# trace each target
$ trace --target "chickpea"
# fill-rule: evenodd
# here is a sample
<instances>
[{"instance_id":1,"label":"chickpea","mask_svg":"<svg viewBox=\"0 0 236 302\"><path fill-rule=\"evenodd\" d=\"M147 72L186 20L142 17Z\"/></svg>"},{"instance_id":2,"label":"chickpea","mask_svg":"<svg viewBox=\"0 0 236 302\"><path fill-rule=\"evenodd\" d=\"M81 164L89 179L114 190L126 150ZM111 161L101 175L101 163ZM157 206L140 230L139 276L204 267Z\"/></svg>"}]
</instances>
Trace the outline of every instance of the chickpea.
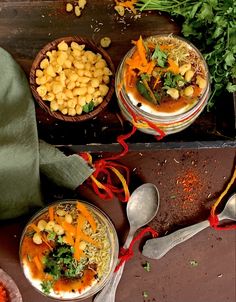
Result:
<instances>
[{"instance_id":1,"label":"chickpea","mask_svg":"<svg viewBox=\"0 0 236 302\"><path fill-rule=\"evenodd\" d=\"M61 83L55 82L53 85L52 89L54 94L58 94L58 93L63 91L63 87Z\"/></svg>"},{"instance_id":2,"label":"chickpea","mask_svg":"<svg viewBox=\"0 0 236 302\"><path fill-rule=\"evenodd\" d=\"M91 81L91 86L95 88L99 87L99 80L95 78L94 77Z\"/></svg>"},{"instance_id":3,"label":"chickpea","mask_svg":"<svg viewBox=\"0 0 236 302\"><path fill-rule=\"evenodd\" d=\"M42 240L40 234L36 233L34 233L33 238L33 242L38 245L42 244Z\"/></svg>"},{"instance_id":4,"label":"chickpea","mask_svg":"<svg viewBox=\"0 0 236 302\"><path fill-rule=\"evenodd\" d=\"M101 76L101 78L104 74L104 70L100 69L96 69L94 72L94 77L96 78Z\"/></svg>"},{"instance_id":5,"label":"chickpea","mask_svg":"<svg viewBox=\"0 0 236 302\"><path fill-rule=\"evenodd\" d=\"M59 43L57 47L59 49L57 50L63 51L67 51L68 49L68 44L64 41L63 41Z\"/></svg>"},{"instance_id":6,"label":"chickpea","mask_svg":"<svg viewBox=\"0 0 236 302\"><path fill-rule=\"evenodd\" d=\"M73 63L76 68L79 69L84 69L84 67L85 65L81 62L76 61Z\"/></svg>"},{"instance_id":7,"label":"chickpea","mask_svg":"<svg viewBox=\"0 0 236 302\"><path fill-rule=\"evenodd\" d=\"M207 84L206 80L202 78L202 77L198 75L196 78L196 84L200 87L198 88L204 89L205 88Z\"/></svg>"},{"instance_id":8,"label":"chickpea","mask_svg":"<svg viewBox=\"0 0 236 302\"><path fill-rule=\"evenodd\" d=\"M125 8L124 7L120 5L116 5L114 8L120 16L124 16L125 12Z\"/></svg>"},{"instance_id":9,"label":"chickpea","mask_svg":"<svg viewBox=\"0 0 236 302\"><path fill-rule=\"evenodd\" d=\"M74 10L75 12L75 14L78 18L81 14L81 10L79 6L75 6Z\"/></svg>"},{"instance_id":10,"label":"chickpea","mask_svg":"<svg viewBox=\"0 0 236 302\"><path fill-rule=\"evenodd\" d=\"M194 75L194 71L192 70L188 70L185 74L185 80L188 82L190 82L192 79Z\"/></svg>"},{"instance_id":11,"label":"chickpea","mask_svg":"<svg viewBox=\"0 0 236 302\"><path fill-rule=\"evenodd\" d=\"M103 37L100 41L100 45L104 48L108 48L109 47L111 43L111 39L108 37Z\"/></svg>"},{"instance_id":12,"label":"chickpea","mask_svg":"<svg viewBox=\"0 0 236 302\"><path fill-rule=\"evenodd\" d=\"M67 3L66 6L66 11L68 12L72 12L73 10L73 5L71 3Z\"/></svg>"},{"instance_id":13,"label":"chickpea","mask_svg":"<svg viewBox=\"0 0 236 302\"><path fill-rule=\"evenodd\" d=\"M65 232L62 226L61 226L57 224L55 224L53 230L54 228L54 232L59 236L63 235Z\"/></svg>"},{"instance_id":14,"label":"chickpea","mask_svg":"<svg viewBox=\"0 0 236 302\"><path fill-rule=\"evenodd\" d=\"M45 228L47 224L48 223L44 220L42 219L38 221L37 227L38 227L40 231L43 231Z\"/></svg>"},{"instance_id":15,"label":"chickpea","mask_svg":"<svg viewBox=\"0 0 236 302\"><path fill-rule=\"evenodd\" d=\"M109 75L107 76L111 75L112 75L112 74L111 70L107 67L104 67L103 71L104 75Z\"/></svg>"},{"instance_id":16,"label":"chickpea","mask_svg":"<svg viewBox=\"0 0 236 302\"><path fill-rule=\"evenodd\" d=\"M191 64L189 63L187 64L183 64L183 65L179 67L179 73L182 75L184 75L187 71L191 69Z\"/></svg>"},{"instance_id":17,"label":"chickpea","mask_svg":"<svg viewBox=\"0 0 236 302\"><path fill-rule=\"evenodd\" d=\"M76 114L76 110L73 108L69 108L68 111L68 115L73 116L77 115Z\"/></svg>"},{"instance_id":18,"label":"chickpea","mask_svg":"<svg viewBox=\"0 0 236 302\"><path fill-rule=\"evenodd\" d=\"M44 74L42 70L38 69L37 68L35 75L36 73L36 77L40 77L39 78L43 76Z\"/></svg>"},{"instance_id":19,"label":"chickpea","mask_svg":"<svg viewBox=\"0 0 236 302\"><path fill-rule=\"evenodd\" d=\"M105 96L108 92L109 91L109 87L106 85L103 84L99 86L99 90L101 94L101 96Z\"/></svg>"},{"instance_id":20,"label":"chickpea","mask_svg":"<svg viewBox=\"0 0 236 302\"><path fill-rule=\"evenodd\" d=\"M194 90L192 86L189 86L185 88L184 91L184 95L187 97L191 97L193 95L194 91Z\"/></svg>"},{"instance_id":21,"label":"chickpea","mask_svg":"<svg viewBox=\"0 0 236 302\"><path fill-rule=\"evenodd\" d=\"M175 88L170 88L167 90L167 94L168 94L174 99L178 99L179 97L179 91Z\"/></svg>"},{"instance_id":22,"label":"chickpea","mask_svg":"<svg viewBox=\"0 0 236 302\"><path fill-rule=\"evenodd\" d=\"M76 83L71 81L70 81L67 86L67 87L69 90L73 90L76 86Z\"/></svg>"},{"instance_id":23,"label":"chickpea","mask_svg":"<svg viewBox=\"0 0 236 302\"><path fill-rule=\"evenodd\" d=\"M77 104L81 106L81 107L85 105L86 104L86 100L85 96L79 96L77 100Z\"/></svg>"},{"instance_id":24,"label":"chickpea","mask_svg":"<svg viewBox=\"0 0 236 302\"><path fill-rule=\"evenodd\" d=\"M50 102L50 109L53 111L57 111L59 108L57 101L54 100Z\"/></svg>"},{"instance_id":25,"label":"chickpea","mask_svg":"<svg viewBox=\"0 0 236 302\"><path fill-rule=\"evenodd\" d=\"M67 108L63 108L61 111L63 115L67 115L68 113L68 109Z\"/></svg>"},{"instance_id":26,"label":"chickpea","mask_svg":"<svg viewBox=\"0 0 236 302\"><path fill-rule=\"evenodd\" d=\"M106 65L107 65L105 60L103 59L100 60L95 64L95 68L100 69L104 69L102 68L106 67Z\"/></svg>"},{"instance_id":27,"label":"chickpea","mask_svg":"<svg viewBox=\"0 0 236 302\"><path fill-rule=\"evenodd\" d=\"M80 105L77 105L75 109L77 114L79 115L82 114L83 109L82 108Z\"/></svg>"},{"instance_id":28,"label":"chickpea","mask_svg":"<svg viewBox=\"0 0 236 302\"><path fill-rule=\"evenodd\" d=\"M87 244L85 243L87 242L82 241L79 243L79 247L81 250L85 250Z\"/></svg>"},{"instance_id":29,"label":"chickpea","mask_svg":"<svg viewBox=\"0 0 236 302\"><path fill-rule=\"evenodd\" d=\"M65 220L66 222L71 224L73 220L73 219L71 215L67 213L65 216ZM76 111L77 111L77 110L76 109Z\"/></svg>"},{"instance_id":30,"label":"chickpea","mask_svg":"<svg viewBox=\"0 0 236 302\"><path fill-rule=\"evenodd\" d=\"M58 209L56 212L57 215L61 217L65 216L66 215L66 211L62 209Z\"/></svg>"},{"instance_id":31,"label":"chickpea","mask_svg":"<svg viewBox=\"0 0 236 302\"><path fill-rule=\"evenodd\" d=\"M40 68L42 69L46 69L49 65L49 60L45 58L45 59L42 60L40 64Z\"/></svg>"},{"instance_id":32,"label":"chickpea","mask_svg":"<svg viewBox=\"0 0 236 302\"><path fill-rule=\"evenodd\" d=\"M37 89L36 89L39 95L39 96L43 97L47 94L47 90L45 86L41 85L42 86L37 87Z\"/></svg>"}]
</instances>

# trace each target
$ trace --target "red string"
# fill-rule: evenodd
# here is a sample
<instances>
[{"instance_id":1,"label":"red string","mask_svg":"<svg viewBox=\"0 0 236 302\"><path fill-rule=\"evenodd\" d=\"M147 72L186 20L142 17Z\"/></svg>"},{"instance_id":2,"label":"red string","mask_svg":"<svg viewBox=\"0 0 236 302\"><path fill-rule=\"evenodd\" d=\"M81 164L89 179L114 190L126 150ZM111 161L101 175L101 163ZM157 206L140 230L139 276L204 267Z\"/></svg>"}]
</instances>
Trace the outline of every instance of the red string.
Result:
<instances>
[{"instance_id":1,"label":"red string","mask_svg":"<svg viewBox=\"0 0 236 302\"><path fill-rule=\"evenodd\" d=\"M231 226L231 224L220 226L219 225L219 220L217 215L210 215L210 217L208 219L211 227L215 229L216 230L231 230L236 229L236 224L232 224Z\"/></svg>"},{"instance_id":2,"label":"red string","mask_svg":"<svg viewBox=\"0 0 236 302\"><path fill-rule=\"evenodd\" d=\"M136 242L142 238L146 233L150 232L152 235L152 237L157 237L158 235L158 234L155 230L150 227L147 227L141 231L131 242L129 247L126 249L122 247L120 250L119 258L120 260L119 264L116 266L115 271L116 273L123 264L125 262L129 260L133 257L134 253L133 251L133 247L135 243Z\"/></svg>"},{"instance_id":3,"label":"red string","mask_svg":"<svg viewBox=\"0 0 236 302\"><path fill-rule=\"evenodd\" d=\"M132 117L136 124L139 121L147 123L150 127L151 128L155 130L155 131L160 134L154 137L158 140L164 139L162 138L165 137L165 134L163 130L158 127L153 123L144 118L139 115L135 114L134 113L129 107L126 102L121 93L120 92L120 96L122 100L124 105L125 105L126 109ZM135 128L137 129L136 126Z\"/></svg>"}]
</instances>

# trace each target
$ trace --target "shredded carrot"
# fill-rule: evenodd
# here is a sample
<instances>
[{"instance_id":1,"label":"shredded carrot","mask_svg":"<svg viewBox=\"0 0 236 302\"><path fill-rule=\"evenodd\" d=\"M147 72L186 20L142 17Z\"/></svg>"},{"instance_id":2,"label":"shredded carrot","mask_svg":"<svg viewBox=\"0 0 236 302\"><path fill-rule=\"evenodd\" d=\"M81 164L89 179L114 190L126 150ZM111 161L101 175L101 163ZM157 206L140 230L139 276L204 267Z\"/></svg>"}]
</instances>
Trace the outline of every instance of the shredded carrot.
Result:
<instances>
[{"instance_id":1,"label":"shredded carrot","mask_svg":"<svg viewBox=\"0 0 236 302\"><path fill-rule=\"evenodd\" d=\"M78 260L79 261L82 254L82 251L79 246L81 239L82 232L82 228L83 228L86 221L84 216L80 215L79 215L77 219L76 235L74 247L74 258Z\"/></svg>"},{"instance_id":2,"label":"shredded carrot","mask_svg":"<svg viewBox=\"0 0 236 302\"><path fill-rule=\"evenodd\" d=\"M168 61L169 67L166 69L174 73L175 74L179 74L179 68L177 64L176 65L175 61L170 58L168 58Z\"/></svg>"},{"instance_id":3,"label":"shredded carrot","mask_svg":"<svg viewBox=\"0 0 236 302\"><path fill-rule=\"evenodd\" d=\"M142 63L145 65L148 63L146 57L146 52L143 42L141 35L139 39L136 43L137 49Z\"/></svg>"},{"instance_id":4,"label":"shredded carrot","mask_svg":"<svg viewBox=\"0 0 236 302\"><path fill-rule=\"evenodd\" d=\"M36 233L40 233L40 229L33 223L29 224L29 228L30 226Z\"/></svg>"},{"instance_id":5,"label":"shredded carrot","mask_svg":"<svg viewBox=\"0 0 236 302\"><path fill-rule=\"evenodd\" d=\"M168 50L173 48L173 45L161 45L159 46L160 50Z\"/></svg>"},{"instance_id":6,"label":"shredded carrot","mask_svg":"<svg viewBox=\"0 0 236 302\"><path fill-rule=\"evenodd\" d=\"M49 218L51 222L52 221L54 220L54 209L51 205L51 208L50 206L48 210L49 214Z\"/></svg>"},{"instance_id":7,"label":"shredded carrot","mask_svg":"<svg viewBox=\"0 0 236 302\"><path fill-rule=\"evenodd\" d=\"M43 270L42 262L39 260L38 256L34 256L33 259L34 262L38 270L41 271Z\"/></svg>"},{"instance_id":8,"label":"shredded carrot","mask_svg":"<svg viewBox=\"0 0 236 302\"><path fill-rule=\"evenodd\" d=\"M200 94L202 90L199 86L195 85L197 86L192 87L194 88L194 91L192 97L198 97Z\"/></svg>"},{"instance_id":9,"label":"shredded carrot","mask_svg":"<svg viewBox=\"0 0 236 302\"><path fill-rule=\"evenodd\" d=\"M44 243L48 246L51 251L53 250L52 246L50 245L45 234L41 234L41 238Z\"/></svg>"},{"instance_id":10,"label":"shredded carrot","mask_svg":"<svg viewBox=\"0 0 236 302\"><path fill-rule=\"evenodd\" d=\"M73 238L70 232L65 232L65 235L63 239L66 243L72 246L74 246L75 243Z\"/></svg>"},{"instance_id":11,"label":"shredded carrot","mask_svg":"<svg viewBox=\"0 0 236 302\"><path fill-rule=\"evenodd\" d=\"M75 236L76 232L76 228L71 224L67 222L62 218L56 215L54 216L56 223L57 221L57 224L61 225L64 230L74 236Z\"/></svg>"},{"instance_id":12,"label":"shredded carrot","mask_svg":"<svg viewBox=\"0 0 236 302\"><path fill-rule=\"evenodd\" d=\"M147 71L146 71L148 75L149 73L149 76L152 72L156 64L154 61L150 61L147 66Z\"/></svg>"},{"instance_id":13,"label":"shredded carrot","mask_svg":"<svg viewBox=\"0 0 236 302\"><path fill-rule=\"evenodd\" d=\"M95 232L97 227L96 224L95 220L94 219L87 209L86 206L79 202L77 204L77 208L83 216L84 216L91 226L93 231Z\"/></svg>"},{"instance_id":14,"label":"shredded carrot","mask_svg":"<svg viewBox=\"0 0 236 302\"><path fill-rule=\"evenodd\" d=\"M123 2L116 0L115 1L116 5L122 6L129 9L135 14L136 14L136 10L134 6L134 4L138 1L136 0L131 0Z\"/></svg>"},{"instance_id":15,"label":"shredded carrot","mask_svg":"<svg viewBox=\"0 0 236 302\"><path fill-rule=\"evenodd\" d=\"M157 85L160 81L160 77L157 77L154 84L153 88L155 89Z\"/></svg>"}]
</instances>

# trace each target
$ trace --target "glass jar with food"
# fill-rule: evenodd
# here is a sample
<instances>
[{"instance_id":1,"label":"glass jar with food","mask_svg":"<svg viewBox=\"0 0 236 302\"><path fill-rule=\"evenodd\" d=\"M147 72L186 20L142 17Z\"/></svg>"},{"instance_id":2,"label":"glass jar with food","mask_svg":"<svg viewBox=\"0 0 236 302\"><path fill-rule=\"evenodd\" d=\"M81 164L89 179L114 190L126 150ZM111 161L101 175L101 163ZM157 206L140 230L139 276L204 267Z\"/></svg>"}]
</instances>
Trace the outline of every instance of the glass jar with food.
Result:
<instances>
[{"instance_id":1,"label":"glass jar with food","mask_svg":"<svg viewBox=\"0 0 236 302\"><path fill-rule=\"evenodd\" d=\"M20 259L24 274L33 287L44 295L59 300L74 300L79 301L95 294L104 286L111 276L117 263L118 255L118 242L116 232L109 218L101 211L96 207L85 202L73 200L66 200L57 202L45 208L36 214L29 222L23 232L20 245Z\"/></svg>"},{"instance_id":2,"label":"glass jar with food","mask_svg":"<svg viewBox=\"0 0 236 302\"><path fill-rule=\"evenodd\" d=\"M206 104L210 94L209 73L207 65L203 57L196 47L186 40L173 34L169 35L158 35L149 37L143 40L141 36L138 41L132 41L135 45L125 56L118 69L116 76L116 92L119 106L124 117L133 124L141 131L147 133L161 136L178 132L189 126L198 116L203 110Z\"/></svg>"}]
</instances>

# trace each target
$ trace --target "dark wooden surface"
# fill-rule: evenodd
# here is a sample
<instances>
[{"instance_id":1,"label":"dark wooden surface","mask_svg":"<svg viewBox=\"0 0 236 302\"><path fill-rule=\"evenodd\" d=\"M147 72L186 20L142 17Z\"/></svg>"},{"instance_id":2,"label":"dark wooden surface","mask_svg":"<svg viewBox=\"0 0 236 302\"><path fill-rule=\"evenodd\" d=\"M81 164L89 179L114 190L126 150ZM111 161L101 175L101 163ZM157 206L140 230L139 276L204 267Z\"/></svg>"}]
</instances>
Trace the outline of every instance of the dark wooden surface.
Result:
<instances>
[{"instance_id":1,"label":"dark wooden surface","mask_svg":"<svg viewBox=\"0 0 236 302\"><path fill-rule=\"evenodd\" d=\"M98 44L101 37L108 36L112 39L112 44L108 51L116 68L124 55L131 48L131 40L137 39L140 34L145 37L150 35L162 33L171 33L180 34L180 26L167 15L147 12L135 19L133 14L126 13L124 18L118 17L113 8L113 0L89 1L80 18L75 17L74 13L70 14L65 12L65 1L60 0L56 1L6 1L2 0L0 4L0 45L10 52L24 69L28 75L34 58L40 49L47 43L64 36L79 35L91 39ZM37 114L39 137L55 145L70 144L84 145L94 143L102 144L115 143L118 134L130 131L129 124L123 121L117 105L115 94L109 107L94 120L82 123L67 123L56 120L39 108L37 108ZM200 117L185 131L164 138L163 142L212 141L218 141L222 140L226 142L234 140L235 136L235 128L234 107L232 95L226 95L219 100L215 111L202 113ZM154 137L138 132L130 139L130 143L156 142Z\"/></svg>"},{"instance_id":2,"label":"dark wooden surface","mask_svg":"<svg viewBox=\"0 0 236 302\"><path fill-rule=\"evenodd\" d=\"M137 133L129 140L130 152L120 161L128 166L131 172L130 192L144 182L151 182L157 185L161 198L161 206L158 214L150 225L162 235L207 218L212 203L224 188L229 180L235 161L234 105L231 96L227 96L218 103L217 110L210 113L204 112L191 127L180 133L167 137L161 142L156 142L152 136ZM235 279L236 275L235 268L236 238L235 231L217 232L208 228L190 240L172 250L163 259L156 261L147 259L139 253L144 241L135 245L135 257L127 264L117 292L116 302L126 301L131 302L234 302L236 298ZM28 74L35 55L46 44L54 39L77 34L91 39L97 44L102 36L111 36L112 44L108 51L116 67L125 53L130 48L132 39L137 39L141 33L144 36L161 33L180 33L180 27L166 15L156 13L146 13L136 20L128 12L123 20L114 13L112 0L88 0L88 5L79 19L72 14L67 14L64 9L65 1L24 1L0 0L0 46L9 51ZM37 108L39 136L50 143L58 145L73 145L64 150L67 152L75 152L83 150L93 151L97 156L105 156L104 151L116 152L119 148L115 143L117 135L129 131L131 127L122 120L114 96L109 108L96 119L91 122L82 124L70 124L56 121ZM48 302L52 300L43 297L30 286L24 277L19 264L18 251L20 236L27 219L21 217L15 221L0 222L0 265L17 282L25 302ZM121 246L129 230L125 212L125 205L116 199L109 201L102 201L84 184L75 192L66 191L53 185L42 179L45 199L51 201L58 199L79 197L96 204L108 214L116 226ZM184 174L191 168L199 175L199 183L194 190L196 202L183 206L183 198L176 185L177 178ZM151 272L146 272L142 266L148 260L151 265ZM149 298L144 299L142 294L146 290ZM196 261L197 266L192 266L190 261Z\"/></svg>"},{"instance_id":3,"label":"dark wooden surface","mask_svg":"<svg viewBox=\"0 0 236 302\"><path fill-rule=\"evenodd\" d=\"M235 260L236 246L236 231L216 231L209 228L204 230L191 239L173 249L160 260L149 260L140 253L143 244L150 236L146 236L142 241L135 244L134 257L127 263L120 283L117 292L116 302L224 302L234 302L236 298L235 280L236 276L236 264ZM153 153L147 152L131 152L121 161L130 168L131 176L130 191L132 192L137 186L146 182L151 182L158 186L160 194L160 208L157 215L150 225L158 231L160 236L196 222L206 219L209 214L210 208L215 199L225 187L230 178L235 161L235 151L231 148L223 149L213 149L189 150L158 150ZM32 288L24 277L19 264L18 250L21 233L28 218L21 218L10 222L0 223L0 265L16 282L22 294L24 302L48 302L52 300L43 297ZM125 212L125 204L115 199L108 201L100 200L89 187L83 185L75 192L66 191L44 181L44 189L46 200L52 201L64 198L72 198L79 197L95 204L107 213L115 225L121 245L123 244L128 230L128 225ZM189 170L193 171L198 178L198 182L193 191L195 197L194 202L186 202L186 193L181 190L181 185L176 185L178 179L186 175ZM152 271L146 272L142 266L147 260L150 264ZM148 299L142 298L145 290L148 294ZM91 302L92 298L85 301ZM190 263L196 263L195 267ZM222 204L223 207L226 197Z\"/></svg>"}]
</instances>

